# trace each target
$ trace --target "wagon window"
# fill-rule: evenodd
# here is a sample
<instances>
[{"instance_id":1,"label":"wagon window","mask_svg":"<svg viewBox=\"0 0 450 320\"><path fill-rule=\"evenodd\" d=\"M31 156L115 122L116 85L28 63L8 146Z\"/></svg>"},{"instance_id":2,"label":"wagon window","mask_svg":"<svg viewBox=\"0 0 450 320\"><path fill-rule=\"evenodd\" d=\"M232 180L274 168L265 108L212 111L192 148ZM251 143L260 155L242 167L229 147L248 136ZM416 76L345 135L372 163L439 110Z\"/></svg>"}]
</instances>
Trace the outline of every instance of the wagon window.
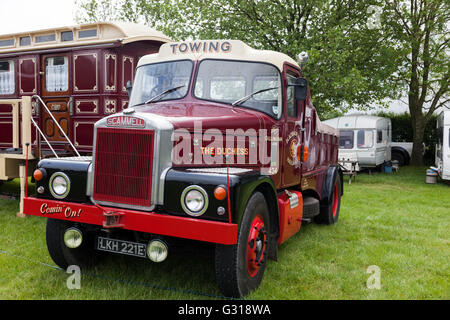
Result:
<instances>
[{"instance_id":1,"label":"wagon window","mask_svg":"<svg viewBox=\"0 0 450 320\"><path fill-rule=\"evenodd\" d=\"M97 35L97 30L95 29L91 29L89 30L82 30L78 32L78 38L89 38L96 37Z\"/></svg>"},{"instance_id":2,"label":"wagon window","mask_svg":"<svg viewBox=\"0 0 450 320\"><path fill-rule=\"evenodd\" d=\"M27 36L28 37L21 37L20 40L20 46L27 46L31 45L31 37Z\"/></svg>"},{"instance_id":3,"label":"wagon window","mask_svg":"<svg viewBox=\"0 0 450 320\"><path fill-rule=\"evenodd\" d=\"M354 143L354 132L352 131L340 131L339 144L339 148L342 149L353 149Z\"/></svg>"},{"instance_id":4,"label":"wagon window","mask_svg":"<svg viewBox=\"0 0 450 320\"><path fill-rule=\"evenodd\" d=\"M5 47L14 46L15 42L14 39L8 39L6 40L0 40L0 47Z\"/></svg>"},{"instance_id":5,"label":"wagon window","mask_svg":"<svg viewBox=\"0 0 450 320\"><path fill-rule=\"evenodd\" d=\"M0 95L2 95L13 94L15 91L14 62L13 60L10 60L6 61L0 61Z\"/></svg>"},{"instance_id":6,"label":"wagon window","mask_svg":"<svg viewBox=\"0 0 450 320\"><path fill-rule=\"evenodd\" d=\"M68 58L64 56L59 57L53 57L45 59L45 67L46 91L51 92L59 92L68 90Z\"/></svg>"},{"instance_id":7,"label":"wagon window","mask_svg":"<svg viewBox=\"0 0 450 320\"><path fill-rule=\"evenodd\" d=\"M61 32L61 41L65 42L68 41L73 41L73 32L71 31L64 31L66 32Z\"/></svg>"},{"instance_id":8,"label":"wagon window","mask_svg":"<svg viewBox=\"0 0 450 320\"><path fill-rule=\"evenodd\" d=\"M35 41L37 43L47 42L51 42L56 41L56 35L54 34L50 34L48 35L36 36Z\"/></svg>"},{"instance_id":9,"label":"wagon window","mask_svg":"<svg viewBox=\"0 0 450 320\"><path fill-rule=\"evenodd\" d=\"M358 130L357 133L357 144L358 148L371 148L373 145L373 141L374 139L372 130Z\"/></svg>"}]
</instances>

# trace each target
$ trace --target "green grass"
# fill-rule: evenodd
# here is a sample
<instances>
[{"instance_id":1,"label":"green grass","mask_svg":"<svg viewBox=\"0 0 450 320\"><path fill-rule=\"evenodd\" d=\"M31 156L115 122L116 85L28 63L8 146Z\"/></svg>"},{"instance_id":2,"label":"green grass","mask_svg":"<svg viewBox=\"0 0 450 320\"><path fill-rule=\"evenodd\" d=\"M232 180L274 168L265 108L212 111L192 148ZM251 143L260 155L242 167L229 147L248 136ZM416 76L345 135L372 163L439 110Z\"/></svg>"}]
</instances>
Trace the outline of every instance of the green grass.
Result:
<instances>
[{"instance_id":1,"label":"green grass","mask_svg":"<svg viewBox=\"0 0 450 320\"><path fill-rule=\"evenodd\" d=\"M442 183L435 185L425 184L425 168L413 168L403 167L398 174L358 175L356 183L345 184L339 221L336 225L328 226L311 224L303 227L300 232L279 247L279 262L269 261L263 281L259 289L251 293L248 299L449 299L450 261L449 239L450 223L450 186ZM82 274L80 290L70 290L65 286L68 275L63 271L52 268L54 264L48 254L45 242L45 219L38 217L16 218L18 201L0 200L0 295L0 299L213 299L221 298L215 282L213 251L207 248L186 247L170 253L168 260L161 264L154 264L145 260L114 255L108 255L94 268ZM381 289L368 289L366 283L370 275L366 271L370 265L377 265L381 272ZM19 189L18 181L13 181L1 186L3 191L14 192Z\"/></svg>"}]
</instances>

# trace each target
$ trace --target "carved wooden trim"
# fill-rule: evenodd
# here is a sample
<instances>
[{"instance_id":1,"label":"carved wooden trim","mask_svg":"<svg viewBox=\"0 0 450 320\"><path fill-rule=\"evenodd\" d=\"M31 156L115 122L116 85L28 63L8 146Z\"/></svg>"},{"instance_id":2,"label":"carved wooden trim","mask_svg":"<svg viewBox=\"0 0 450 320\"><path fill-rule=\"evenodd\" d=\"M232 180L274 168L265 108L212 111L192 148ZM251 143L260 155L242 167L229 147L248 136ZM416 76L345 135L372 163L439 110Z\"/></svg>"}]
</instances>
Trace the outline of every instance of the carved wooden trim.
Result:
<instances>
[{"instance_id":1,"label":"carved wooden trim","mask_svg":"<svg viewBox=\"0 0 450 320\"><path fill-rule=\"evenodd\" d=\"M114 91L116 90L117 82L117 55L115 54L105 54L104 65L104 80L105 88L104 86L105 91ZM109 59L113 59L114 61L114 81L112 86L108 86L108 76L107 72L108 68L108 61Z\"/></svg>"},{"instance_id":2,"label":"carved wooden trim","mask_svg":"<svg viewBox=\"0 0 450 320\"><path fill-rule=\"evenodd\" d=\"M117 109L116 106L117 103L116 100L114 100L106 99L104 105L105 111L104 109L105 114L110 114L115 113ZM109 107L109 105L111 105L114 107Z\"/></svg>"},{"instance_id":3,"label":"carved wooden trim","mask_svg":"<svg viewBox=\"0 0 450 320\"><path fill-rule=\"evenodd\" d=\"M99 100L97 99L77 99L75 103L76 113L79 114L98 114L98 106ZM80 104L84 102L87 103L89 103L90 102L95 105L95 109L94 107L93 111L83 111L79 109Z\"/></svg>"},{"instance_id":4,"label":"carved wooden trim","mask_svg":"<svg viewBox=\"0 0 450 320\"><path fill-rule=\"evenodd\" d=\"M127 92L125 80L125 64L127 60L129 60L131 64L131 79L135 78L134 77L134 58L129 56L123 56L122 59L122 92Z\"/></svg>"}]
</instances>

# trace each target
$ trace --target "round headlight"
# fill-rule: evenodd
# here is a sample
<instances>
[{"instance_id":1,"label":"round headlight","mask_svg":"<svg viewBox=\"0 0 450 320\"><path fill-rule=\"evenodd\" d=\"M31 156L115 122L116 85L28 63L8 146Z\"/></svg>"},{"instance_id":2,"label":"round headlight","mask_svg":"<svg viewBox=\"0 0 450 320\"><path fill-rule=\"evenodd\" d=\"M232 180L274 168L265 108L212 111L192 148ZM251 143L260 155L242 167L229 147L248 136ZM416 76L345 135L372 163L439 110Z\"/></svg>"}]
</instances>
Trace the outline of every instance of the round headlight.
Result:
<instances>
[{"instance_id":1,"label":"round headlight","mask_svg":"<svg viewBox=\"0 0 450 320\"><path fill-rule=\"evenodd\" d=\"M64 242L67 247L73 249L77 248L82 244L83 238L82 232L76 228L70 228L65 231L64 236Z\"/></svg>"},{"instance_id":2,"label":"round headlight","mask_svg":"<svg viewBox=\"0 0 450 320\"><path fill-rule=\"evenodd\" d=\"M159 240L151 240L148 245L147 248L147 254L150 260L154 262L161 262L165 260L167 258L168 254L168 247L163 241Z\"/></svg>"},{"instance_id":3,"label":"round headlight","mask_svg":"<svg viewBox=\"0 0 450 320\"><path fill-rule=\"evenodd\" d=\"M70 181L69 177L65 174L61 172L55 172L51 177L49 183L50 191L53 197L60 199L61 199L65 198L68 194L70 190Z\"/></svg>"},{"instance_id":4,"label":"round headlight","mask_svg":"<svg viewBox=\"0 0 450 320\"><path fill-rule=\"evenodd\" d=\"M205 190L199 186L193 185L195 186L190 186L185 189L184 190L181 197L181 204L184 211L188 214L192 216L199 216L203 214L206 210L208 206L208 196Z\"/></svg>"}]
</instances>

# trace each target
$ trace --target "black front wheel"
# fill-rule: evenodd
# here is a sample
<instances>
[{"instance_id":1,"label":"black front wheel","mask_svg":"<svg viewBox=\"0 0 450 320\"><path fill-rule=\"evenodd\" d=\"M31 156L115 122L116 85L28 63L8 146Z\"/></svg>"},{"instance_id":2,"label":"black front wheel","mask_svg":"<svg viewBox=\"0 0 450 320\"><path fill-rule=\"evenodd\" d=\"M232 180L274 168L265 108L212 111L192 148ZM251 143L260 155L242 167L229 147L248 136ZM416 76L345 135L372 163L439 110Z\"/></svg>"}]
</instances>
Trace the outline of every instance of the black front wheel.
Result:
<instances>
[{"instance_id":1,"label":"black front wheel","mask_svg":"<svg viewBox=\"0 0 450 320\"><path fill-rule=\"evenodd\" d=\"M260 285L263 277L268 256L268 238L270 227L269 210L264 195L259 192L255 192L250 198L247 205L239 229L237 245L222 245L218 244L216 247L216 258L215 265L217 282L222 293L228 297L240 297L245 296Z\"/></svg>"},{"instance_id":2,"label":"black front wheel","mask_svg":"<svg viewBox=\"0 0 450 320\"><path fill-rule=\"evenodd\" d=\"M60 268L65 269L71 265L76 265L81 268L89 266L95 262L96 254L94 247L94 239L82 226L75 226L83 233L83 239L81 245L74 249L67 247L64 241L64 235L67 229L74 227L73 223L56 219L48 219L46 229L46 242L49 253L52 259Z\"/></svg>"}]
</instances>

